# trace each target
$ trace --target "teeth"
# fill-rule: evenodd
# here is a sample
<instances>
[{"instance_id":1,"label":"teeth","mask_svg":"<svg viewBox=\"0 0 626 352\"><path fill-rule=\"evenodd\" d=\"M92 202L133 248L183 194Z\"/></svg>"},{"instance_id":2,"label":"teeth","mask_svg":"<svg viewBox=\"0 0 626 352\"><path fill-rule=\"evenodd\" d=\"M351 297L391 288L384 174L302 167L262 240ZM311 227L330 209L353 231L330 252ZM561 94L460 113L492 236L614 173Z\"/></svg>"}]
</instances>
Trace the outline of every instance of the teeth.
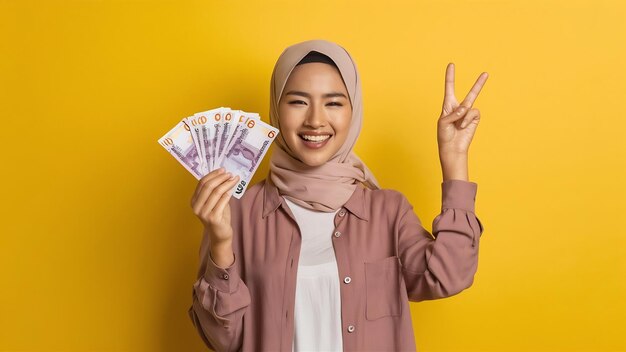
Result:
<instances>
[{"instance_id":1,"label":"teeth","mask_svg":"<svg viewBox=\"0 0 626 352\"><path fill-rule=\"evenodd\" d=\"M320 142L330 138L330 135L313 136L311 135L301 135L303 139L316 142Z\"/></svg>"}]
</instances>

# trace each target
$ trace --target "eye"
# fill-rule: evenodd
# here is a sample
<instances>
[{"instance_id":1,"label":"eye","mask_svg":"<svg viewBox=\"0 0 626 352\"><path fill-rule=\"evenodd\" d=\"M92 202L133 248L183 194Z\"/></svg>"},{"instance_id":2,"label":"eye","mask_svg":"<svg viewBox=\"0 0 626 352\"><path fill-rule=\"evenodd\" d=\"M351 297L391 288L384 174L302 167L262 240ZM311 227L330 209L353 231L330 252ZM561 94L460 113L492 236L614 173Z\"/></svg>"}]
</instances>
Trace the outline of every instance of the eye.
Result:
<instances>
[{"instance_id":1,"label":"eye","mask_svg":"<svg viewBox=\"0 0 626 352\"><path fill-rule=\"evenodd\" d=\"M343 106L344 105L338 102L331 102L327 105Z\"/></svg>"},{"instance_id":2,"label":"eye","mask_svg":"<svg viewBox=\"0 0 626 352\"><path fill-rule=\"evenodd\" d=\"M301 103L305 103L304 101L300 100L293 100L295 101L290 101L289 104L293 104L295 105Z\"/></svg>"}]
</instances>

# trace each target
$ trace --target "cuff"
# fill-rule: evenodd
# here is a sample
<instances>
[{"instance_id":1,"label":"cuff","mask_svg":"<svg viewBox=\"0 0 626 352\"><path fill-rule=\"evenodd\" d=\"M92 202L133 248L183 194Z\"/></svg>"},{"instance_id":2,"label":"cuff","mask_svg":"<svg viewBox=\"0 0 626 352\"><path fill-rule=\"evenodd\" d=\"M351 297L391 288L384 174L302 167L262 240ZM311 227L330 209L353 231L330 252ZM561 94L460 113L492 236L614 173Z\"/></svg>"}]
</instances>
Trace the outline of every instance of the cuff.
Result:
<instances>
[{"instance_id":1,"label":"cuff","mask_svg":"<svg viewBox=\"0 0 626 352\"><path fill-rule=\"evenodd\" d=\"M477 183L468 181L453 179L442 181L442 211L446 208L455 208L465 210L473 213L475 210L475 199L477 191Z\"/></svg>"},{"instance_id":2,"label":"cuff","mask_svg":"<svg viewBox=\"0 0 626 352\"><path fill-rule=\"evenodd\" d=\"M224 268L219 267L212 259L209 251L207 264L204 276L205 281L218 290L223 292L232 293L236 291L240 277L236 271L235 266L237 262L236 256L234 253L235 259L230 267Z\"/></svg>"}]
</instances>

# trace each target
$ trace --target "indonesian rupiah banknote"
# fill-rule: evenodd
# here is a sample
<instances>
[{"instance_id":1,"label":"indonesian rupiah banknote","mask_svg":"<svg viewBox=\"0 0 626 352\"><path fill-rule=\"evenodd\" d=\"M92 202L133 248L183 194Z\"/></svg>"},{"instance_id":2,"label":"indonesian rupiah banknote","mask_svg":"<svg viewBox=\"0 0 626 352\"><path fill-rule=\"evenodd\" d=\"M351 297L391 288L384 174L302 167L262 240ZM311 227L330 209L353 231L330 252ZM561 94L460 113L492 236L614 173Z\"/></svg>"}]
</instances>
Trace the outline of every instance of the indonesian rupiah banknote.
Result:
<instances>
[{"instance_id":1,"label":"indonesian rupiah banknote","mask_svg":"<svg viewBox=\"0 0 626 352\"><path fill-rule=\"evenodd\" d=\"M278 133L278 129L262 121L259 114L237 110L233 110L228 107L219 107L186 117L160 139L159 143L168 151L197 179L220 167L224 167L227 171L239 176L239 183L232 188L233 196L239 199L244 194L251 179Z\"/></svg>"}]
</instances>

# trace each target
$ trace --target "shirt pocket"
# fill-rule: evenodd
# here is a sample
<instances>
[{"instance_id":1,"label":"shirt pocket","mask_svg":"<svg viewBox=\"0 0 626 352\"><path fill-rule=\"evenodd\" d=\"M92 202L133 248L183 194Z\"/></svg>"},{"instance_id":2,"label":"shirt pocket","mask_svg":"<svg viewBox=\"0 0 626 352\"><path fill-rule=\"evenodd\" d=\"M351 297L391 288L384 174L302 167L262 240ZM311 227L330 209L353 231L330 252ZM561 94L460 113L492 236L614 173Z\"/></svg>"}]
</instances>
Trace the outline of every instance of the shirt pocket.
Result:
<instances>
[{"instance_id":1,"label":"shirt pocket","mask_svg":"<svg viewBox=\"0 0 626 352\"><path fill-rule=\"evenodd\" d=\"M392 256L383 259L371 262L365 262L366 304L366 320L373 320L388 316L400 316L401 312L401 280L399 258L396 256Z\"/></svg>"}]
</instances>

